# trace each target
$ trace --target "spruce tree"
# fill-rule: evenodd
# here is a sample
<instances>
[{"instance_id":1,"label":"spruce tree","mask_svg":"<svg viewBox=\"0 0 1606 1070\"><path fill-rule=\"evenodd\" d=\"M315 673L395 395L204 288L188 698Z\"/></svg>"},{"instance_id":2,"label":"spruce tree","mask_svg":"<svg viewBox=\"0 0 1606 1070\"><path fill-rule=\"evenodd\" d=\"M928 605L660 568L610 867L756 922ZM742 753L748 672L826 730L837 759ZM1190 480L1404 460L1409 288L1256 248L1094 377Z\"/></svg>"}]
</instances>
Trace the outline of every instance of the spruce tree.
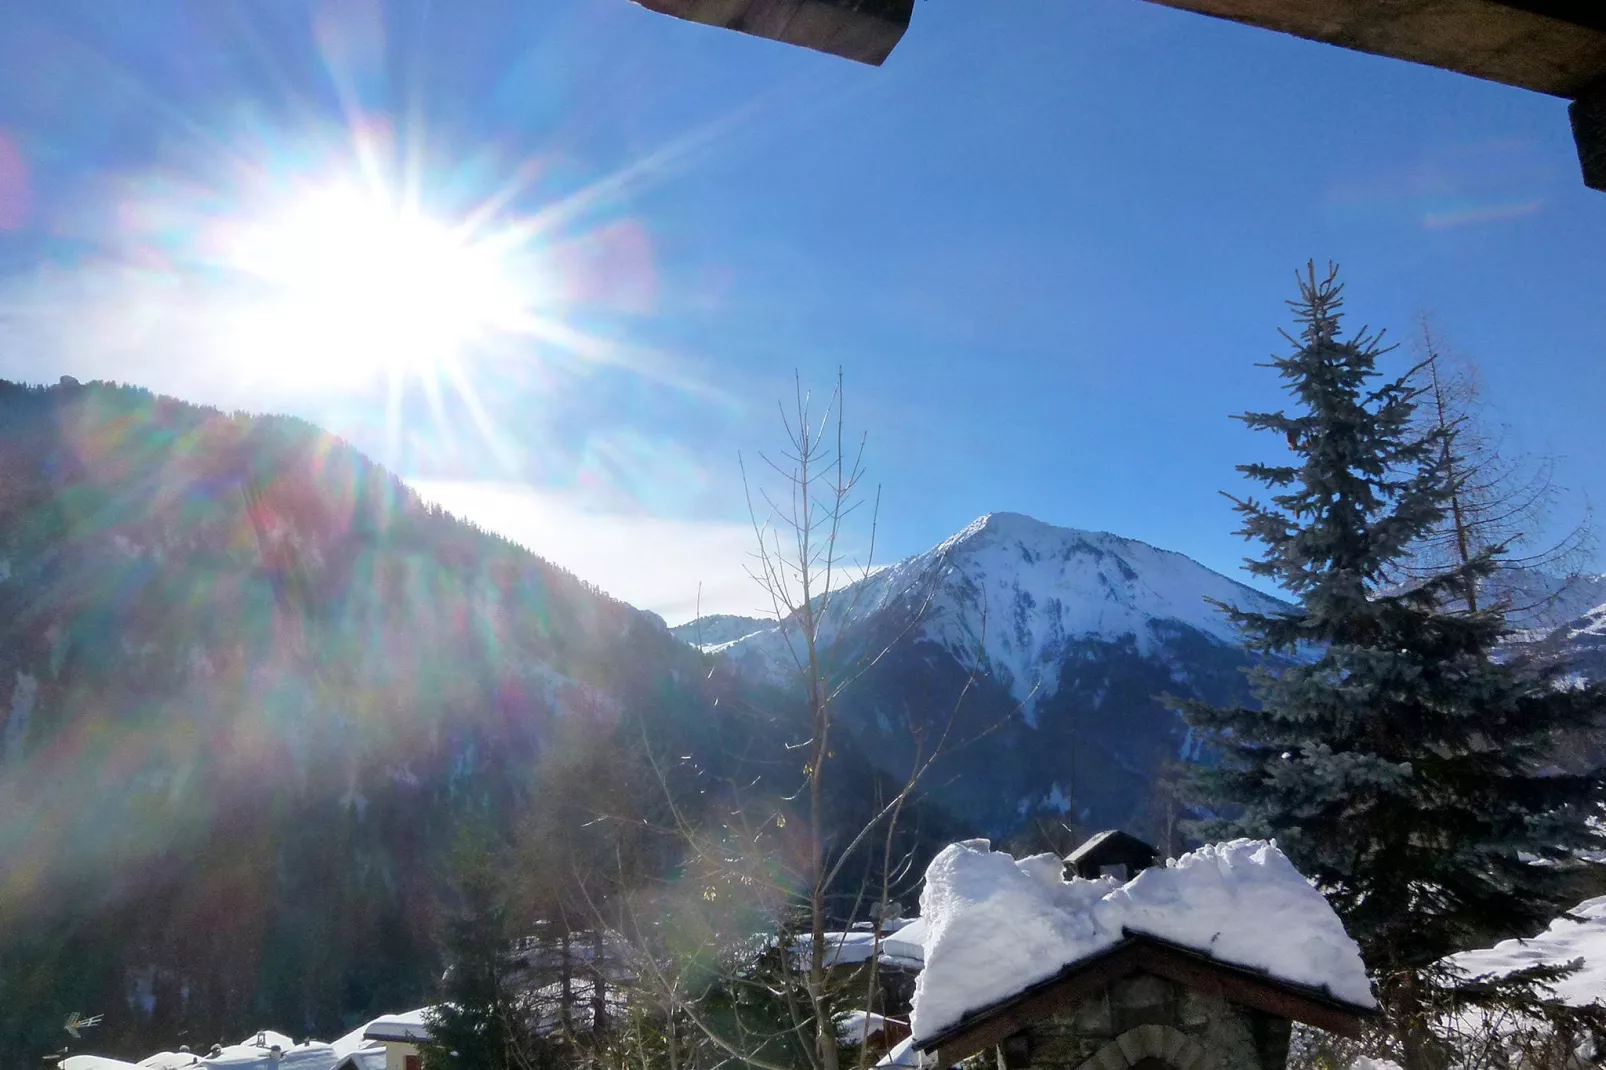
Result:
<instances>
[{"instance_id":1,"label":"spruce tree","mask_svg":"<svg viewBox=\"0 0 1606 1070\"><path fill-rule=\"evenodd\" d=\"M1209 833L1272 837L1327 895L1362 948L1410 1064L1432 1065L1428 1007L1442 956L1502 935L1531 935L1568 905L1537 861L1568 863L1577 849L1601 846L1588 823L1604 798L1600 778L1559 774L1548 764L1557 732L1597 723L1606 697L1598 686L1563 686L1559 668L1495 653L1508 631L1500 605L1469 609L1461 595L1495 568L1503 548L1486 546L1444 571L1401 588L1387 582L1416 543L1442 523L1448 489L1440 440L1413 427L1414 394L1407 377L1384 379L1378 335L1341 336L1342 289L1332 269L1324 279L1310 266L1300 279L1294 352L1271 361L1294 400L1291 411L1246 413L1239 420L1288 444L1287 463L1239 466L1269 497L1234 499L1244 535L1264 548L1247 567L1298 599L1287 611L1253 614L1223 606L1265 665L1254 676L1256 708L1183 704L1189 723L1212 734L1223 760L1194 776L1195 798L1219 815Z\"/></svg>"},{"instance_id":2,"label":"spruce tree","mask_svg":"<svg viewBox=\"0 0 1606 1070\"><path fill-rule=\"evenodd\" d=\"M426 1017L431 1039L421 1048L427 1070L530 1070L542 1064L538 1031L516 982L506 865L484 832L465 831L453 851L456 902L446 921L442 938L447 962L439 1001Z\"/></svg>"}]
</instances>

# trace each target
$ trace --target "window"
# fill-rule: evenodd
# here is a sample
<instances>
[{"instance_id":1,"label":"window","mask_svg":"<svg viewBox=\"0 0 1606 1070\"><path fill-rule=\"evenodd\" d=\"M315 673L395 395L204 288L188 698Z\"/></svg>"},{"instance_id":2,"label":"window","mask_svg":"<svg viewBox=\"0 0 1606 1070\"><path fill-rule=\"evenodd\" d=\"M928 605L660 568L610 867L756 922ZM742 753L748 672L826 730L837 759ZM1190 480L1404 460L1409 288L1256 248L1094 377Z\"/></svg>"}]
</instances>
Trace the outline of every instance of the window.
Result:
<instances>
[{"instance_id":1,"label":"window","mask_svg":"<svg viewBox=\"0 0 1606 1070\"><path fill-rule=\"evenodd\" d=\"M422 1070L422 1057L418 1054L408 1054L404 1056L404 1065L403 1070Z\"/></svg>"},{"instance_id":2,"label":"window","mask_svg":"<svg viewBox=\"0 0 1606 1070\"><path fill-rule=\"evenodd\" d=\"M1008 1070L1023 1070L1031 1065L1032 1050L1030 1034L1023 1031L1007 1037L1002 1044L1003 1066Z\"/></svg>"}]
</instances>

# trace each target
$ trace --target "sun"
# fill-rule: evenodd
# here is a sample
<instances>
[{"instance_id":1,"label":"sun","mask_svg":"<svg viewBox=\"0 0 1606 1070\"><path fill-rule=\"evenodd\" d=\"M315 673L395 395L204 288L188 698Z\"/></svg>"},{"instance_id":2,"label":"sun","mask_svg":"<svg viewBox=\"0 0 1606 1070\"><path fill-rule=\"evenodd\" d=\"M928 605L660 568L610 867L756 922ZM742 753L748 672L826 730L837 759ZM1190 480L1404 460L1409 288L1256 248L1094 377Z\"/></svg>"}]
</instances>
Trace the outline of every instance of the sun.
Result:
<instances>
[{"instance_id":1,"label":"sun","mask_svg":"<svg viewBox=\"0 0 1606 1070\"><path fill-rule=\"evenodd\" d=\"M306 191L234 232L229 260L249 281L249 297L238 325L231 356L261 367L315 381L347 381L426 374L499 334L517 331L530 303L531 280L494 241L476 240L467 228L398 203L394 198L350 187L332 186Z\"/></svg>"}]
</instances>

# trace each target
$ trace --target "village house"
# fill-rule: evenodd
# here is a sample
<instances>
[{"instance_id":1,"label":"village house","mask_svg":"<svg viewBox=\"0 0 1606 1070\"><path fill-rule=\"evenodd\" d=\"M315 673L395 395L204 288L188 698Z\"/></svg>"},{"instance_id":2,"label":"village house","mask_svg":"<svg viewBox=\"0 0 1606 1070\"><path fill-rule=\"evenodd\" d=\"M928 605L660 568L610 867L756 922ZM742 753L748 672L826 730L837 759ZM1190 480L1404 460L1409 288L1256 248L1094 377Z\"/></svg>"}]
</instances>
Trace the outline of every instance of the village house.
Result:
<instances>
[{"instance_id":1,"label":"village house","mask_svg":"<svg viewBox=\"0 0 1606 1070\"><path fill-rule=\"evenodd\" d=\"M923 966L911 1008L912 1037L883 1059L883 1066L919 1066L942 1070L963 1062L1009 1070L1283 1070L1295 1021L1351 1037L1377 1012L1359 953L1330 907L1271 843L1244 840L1209 846L1162 864L1155 849L1123 832L1097 835L1062 860L1047 855L1018 861L978 840L949 847L931 864L922 898Z\"/></svg>"},{"instance_id":2,"label":"village house","mask_svg":"<svg viewBox=\"0 0 1606 1070\"><path fill-rule=\"evenodd\" d=\"M998 1065L1009 1070L1245 1070L1282 1070L1286 1063L1292 1023L1296 1021L1344 1036L1355 1036L1372 1009L1337 1001L1318 989L1283 981L1265 972L1224 963L1192 949L1142 933L1130 933L1114 948L1066 967L1058 975L977 1012L944 1031L921 1040L921 1049L933 1056L936 1070L943 1070L971 1056L996 1049Z\"/></svg>"},{"instance_id":3,"label":"village house","mask_svg":"<svg viewBox=\"0 0 1606 1070\"><path fill-rule=\"evenodd\" d=\"M385 1054L384 1070L422 1070L423 1061L419 1045L428 1041L429 1029L423 1017L429 1008L379 1017L369 1023L363 1033L363 1041L381 1044Z\"/></svg>"}]
</instances>

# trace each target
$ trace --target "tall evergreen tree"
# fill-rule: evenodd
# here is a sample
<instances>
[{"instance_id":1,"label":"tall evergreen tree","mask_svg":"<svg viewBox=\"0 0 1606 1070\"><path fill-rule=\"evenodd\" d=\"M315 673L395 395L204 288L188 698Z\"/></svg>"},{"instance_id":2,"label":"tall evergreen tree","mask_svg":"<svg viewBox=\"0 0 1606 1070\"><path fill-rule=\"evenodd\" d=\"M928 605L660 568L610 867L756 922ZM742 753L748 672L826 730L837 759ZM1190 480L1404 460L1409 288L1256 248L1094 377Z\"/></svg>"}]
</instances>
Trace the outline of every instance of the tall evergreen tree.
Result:
<instances>
[{"instance_id":1,"label":"tall evergreen tree","mask_svg":"<svg viewBox=\"0 0 1606 1070\"><path fill-rule=\"evenodd\" d=\"M465 831L454 851L456 901L442 933L447 962L440 1000L427 1017L431 1040L421 1047L428 1070L532 1070L542 1064L538 1031L514 976L513 935L505 862L490 844L487 834Z\"/></svg>"},{"instance_id":2,"label":"tall evergreen tree","mask_svg":"<svg viewBox=\"0 0 1606 1070\"><path fill-rule=\"evenodd\" d=\"M1444 955L1495 936L1534 932L1567 905L1533 860L1569 861L1576 849L1601 846L1587 821L1604 799L1600 778L1555 774L1548 761L1557 731L1598 722L1606 697L1603 688L1562 686L1557 667L1493 656L1507 629L1500 606L1469 609L1460 594L1496 566L1502 547L1484 547L1453 567L1406 588L1388 585L1395 566L1443 520L1448 485L1437 435L1413 429L1414 394L1407 376L1385 381L1376 365L1384 351L1375 335L1341 336L1342 289L1333 270L1323 279L1310 266L1300 280L1294 353L1271 361L1295 403L1291 411L1247 413L1239 419L1288 443L1287 463L1240 465L1240 471L1269 488L1269 499L1234 499L1246 536L1264 547L1248 568L1298 598L1289 610L1268 615L1224 608L1268 664L1254 679L1258 708L1183 707L1190 723L1213 734L1224 760L1194 777L1195 795L1221 815L1209 832L1273 837L1330 898L1363 951L1411 1065L1433 1064L1427 1024L1436 964Z\"/></svg>"}]
</instances>

